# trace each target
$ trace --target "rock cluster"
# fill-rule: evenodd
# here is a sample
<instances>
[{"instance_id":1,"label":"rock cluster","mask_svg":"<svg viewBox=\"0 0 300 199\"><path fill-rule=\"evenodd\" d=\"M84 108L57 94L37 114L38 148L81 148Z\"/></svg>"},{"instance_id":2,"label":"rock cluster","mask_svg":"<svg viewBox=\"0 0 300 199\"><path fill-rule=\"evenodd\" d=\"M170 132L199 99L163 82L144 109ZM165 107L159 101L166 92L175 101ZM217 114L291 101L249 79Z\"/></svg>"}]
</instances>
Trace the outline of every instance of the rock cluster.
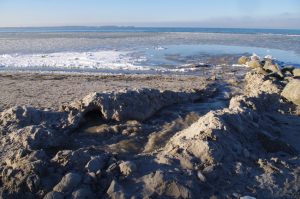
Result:
<instances>
[{"instance_id":1,"label":"rock cluster","mask_svg":"<svg viewBox=\"0 0 300 199\"><path fill-rule=\"evenodd\" d=\"M282 93L282 96L286 99L292 102L297 105L300 105L300 81L298 80L292 80L294 79L298 79L300 76L300 68L296 68L292 66L287 66L281 65L274 59L270 56L267 56L262 59L256 55L255 54L250 57L243 56L239 58L238 63L238 64L247 66L265 75L283 80L284 79L288 81L288 83Z\"/></svg>"},{"instance_id":2,"label":"rock cluster","mask_svg":"<svg viewBox=\"0 0 300 199\"><path fill-rule=\"evenodd\" d=\"M241 65L244 65L253 69L255 69L261 72L270 76L274 76L282 78L287 77L299 77L299 69L292 66L284 65L272 58L272 56L265 56L262 60L258 55L254 54L250 57L243 56L239 58L237 63Z\"/></svg>"}]
</instances>

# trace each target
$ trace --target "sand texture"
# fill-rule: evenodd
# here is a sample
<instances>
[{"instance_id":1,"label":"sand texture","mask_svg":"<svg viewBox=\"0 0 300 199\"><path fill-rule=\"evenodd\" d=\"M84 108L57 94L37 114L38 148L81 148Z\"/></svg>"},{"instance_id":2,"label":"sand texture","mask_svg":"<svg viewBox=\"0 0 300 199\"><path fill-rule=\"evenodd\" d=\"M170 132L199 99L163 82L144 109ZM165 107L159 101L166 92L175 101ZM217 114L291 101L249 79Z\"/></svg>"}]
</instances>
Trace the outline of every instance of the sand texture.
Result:
<instances>
[{"instance_id":1,"label":"sand texture","mask_svg":"<svg viewBox=\"0 0 300 199\"><path fill-rule=\"evenodd\" d=\"M215 70L215 75L208 78L191 76L132 76L62 75L11 73L1 74L1 89L0 136L1 140L0 161L0 193L2 198L154 198L240 198L244 196L259 198L300 198L300 144L300 119L297 113L297 106L280 95L289 80L280 80L255 71L244 70L243 76L235 74L238 69L223 68L223 74Z\"/></svg>"}]
</instances>

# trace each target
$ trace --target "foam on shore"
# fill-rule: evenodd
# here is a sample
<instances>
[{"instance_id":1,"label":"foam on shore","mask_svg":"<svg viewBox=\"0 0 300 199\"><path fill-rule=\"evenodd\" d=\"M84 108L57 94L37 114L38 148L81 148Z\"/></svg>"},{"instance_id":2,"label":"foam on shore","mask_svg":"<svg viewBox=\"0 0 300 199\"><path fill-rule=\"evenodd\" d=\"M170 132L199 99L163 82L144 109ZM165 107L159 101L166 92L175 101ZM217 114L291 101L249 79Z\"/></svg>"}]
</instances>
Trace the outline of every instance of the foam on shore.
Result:
<instances>
[{"instance_id":1,"label":"foam on shore","mask_svg":"<svg viewBox=\"0 0 300 199\"><path fill-rule=\"evenodd\" d=\"M76 68L83 69L93 69L132 70L150 70L149 67L140 66L134 64L144 58L134 58L128 55L131 52L108 50L110 51L84 52L64 52L45 54L5 54L0 57L0 66L7 67L46 67L59 68L72 69Z\"/></svg>"},{"instance_id":2,"label":"foam on shore","mask_svg":"<svg viewBox=\"0 0 300 199\"><path fill-rule=\"evenodd\" d=\"M147 60L147 58L143 56L132 55L130 51L126 51L106 50L108 51L74 52L63 52L43 54L6 54L0 55L0 67L11 70L27 70L31 71L35 69L39 71L51 71L58 70L62 72L71 72L78 69L83 72L85 71L87 72L95 70L103 70L107 72L119 71L121 73L125 71L131 73L138 71L145 73L158 72L162 73L166 72L183 73L197 70L199 69L192 66L194 65L184 65L174 66L174 68L169 68L157 66L151 66L144 64Z\"/></svg>"}]
</instances>

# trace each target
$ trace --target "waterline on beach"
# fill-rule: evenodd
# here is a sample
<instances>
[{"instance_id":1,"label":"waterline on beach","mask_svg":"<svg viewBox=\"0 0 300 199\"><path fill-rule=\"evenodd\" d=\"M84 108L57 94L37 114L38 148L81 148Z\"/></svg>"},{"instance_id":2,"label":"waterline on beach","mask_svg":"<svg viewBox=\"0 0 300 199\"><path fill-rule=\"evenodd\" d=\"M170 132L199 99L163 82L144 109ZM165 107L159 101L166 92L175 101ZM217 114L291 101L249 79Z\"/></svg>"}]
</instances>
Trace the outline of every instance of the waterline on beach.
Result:
<instances>
[{"instance_id":1,"label":"waterline on beach","mask_svg":"<svg viewBox=\"0 0 300 199\"><path fill-rule=\"evenodd\" d=\"M202 67L216 66L224 64L230 65L235 64L236 57L242 55L255 53L262 57L270 54L284 65L291 64L299 67L300 61L300 55L292 51L265 48L253 47L218 45L167 45L161 46L140 47L126 51L118 50L104 50L80 52L62 52L50 53L28 54L20 53L0 55L0 65L3 70L30 70L51 71L56 70L70 72L70 71L85 72L105 72L144 73L167 72L182 73L196 71Z\"/></svg>"}]
</instances>

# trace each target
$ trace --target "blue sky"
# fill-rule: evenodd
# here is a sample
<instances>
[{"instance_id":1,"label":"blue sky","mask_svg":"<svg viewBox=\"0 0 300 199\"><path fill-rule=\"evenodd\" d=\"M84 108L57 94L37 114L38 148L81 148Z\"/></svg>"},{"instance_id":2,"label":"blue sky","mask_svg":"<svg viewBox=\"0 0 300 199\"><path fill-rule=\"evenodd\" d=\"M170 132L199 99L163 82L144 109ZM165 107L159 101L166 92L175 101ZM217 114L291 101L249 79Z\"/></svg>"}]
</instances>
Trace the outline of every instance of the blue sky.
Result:
<instances>
[{"instance_id":1,"label":"blue sky","mask_svg":"<svg viewBox=\"0 0 300 199\"><path fill-rule=\"evenodd\" d=\"M0 27L50 26L93 25L116 25L157 26L208 27L230 27L253 28L291 28L300 29L300 0L0 0Z\"/></svg>"}]
</instances>

